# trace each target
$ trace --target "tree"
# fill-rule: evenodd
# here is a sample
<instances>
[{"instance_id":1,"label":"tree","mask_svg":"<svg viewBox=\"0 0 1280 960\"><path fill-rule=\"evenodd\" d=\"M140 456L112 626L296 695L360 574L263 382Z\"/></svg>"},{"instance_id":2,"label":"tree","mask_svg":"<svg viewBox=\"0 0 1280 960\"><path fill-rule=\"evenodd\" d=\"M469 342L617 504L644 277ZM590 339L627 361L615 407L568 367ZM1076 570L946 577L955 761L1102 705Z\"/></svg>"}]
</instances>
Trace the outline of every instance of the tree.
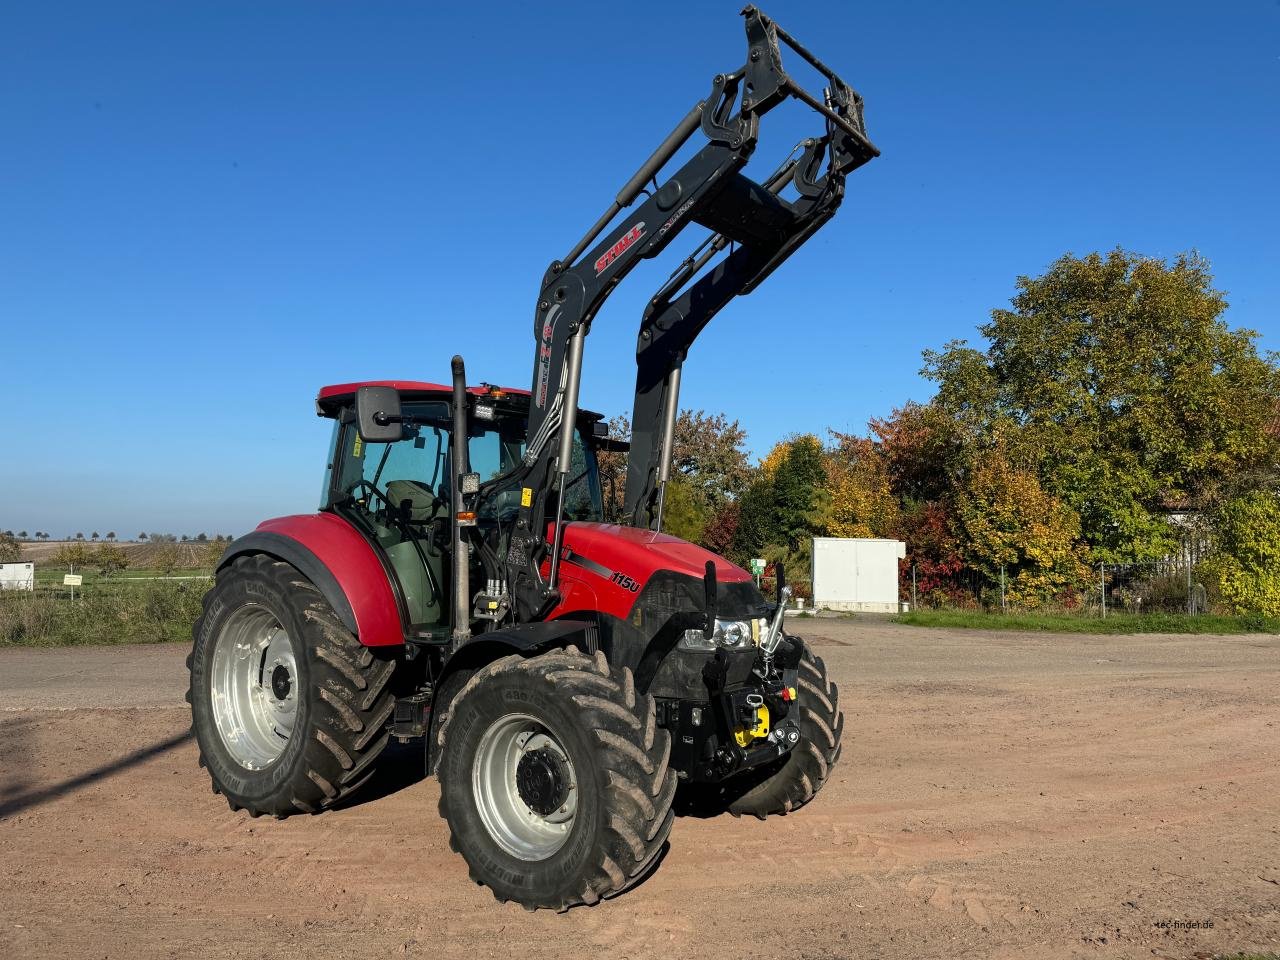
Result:
<instances>
[{"instance_id":1,"label":"tree","mask_svg":"<svg viewBox=\"0 0 1280 960\"><path fill-rule=\"evenodd\" d=\"M50 559L50 563L56 567L85 566L91 564L92 552L87 545L81 541L67 542L57 550Z\"/></svg>"},{"instance_id":2,"label":"tree","mask_svg":"<svg viewBox=\"0 0 1280 960\"><path fill-rule=\"evenodd\" d=\"M1196 254L1180 255L1170 263L1118 249L1106 255L1064 256L1039 278L1020 277L1010 310L997 310L980 330L988 344L983 352L954 341L939 352L926 352L924 373L939 383L935 403L955 421L961 437L978 455L997 446L1013 461L1028 464L1045 488L1080 516L1084 535L1097 559L1112 562L1160 559L1177 545L1177 533L1166 520L1168 509L1204 510L1257 485L1271 473L1280 455L1280 437L1275 428L1280 402L1280 372L1257 353L1255 332L1229 328L1221 317L1227 305L1222 293L1212 288L1208 263Z\"/></svg>"},{"instance_id":3,"label":"tree","mask_svg":"<svg viewBox=\"0 0 1280 960\"><path fill-rule=\"evenodd\" d=\"M139 532L137 539L141 542L145 542L148 538L147 532Z\"/></svg>"},{"instance_id":4,"label":"tree","mask_svg":"<svg viewBox=\"0 0 1280 960\"><path fill-rule=\"evenodd\" d=\"M205 543L209 540L207 533L201 531L195 538L196 541L200 543Z\"/></svg>"},{"instance_id":5,"label":"tree","mask_svg":"<svg viewBox=\"0 0 1280 960\"><path fill-rule=\"evenodd\" d=\"M17 535L19 539L24 540L28 539L28 532L22 529Z\"/></svg>"},{"instance_id":6,"label":"tree","mask_svg":"<svg viewBox=\"0 0 1280 960\"><path fill-rule=\"evenodd\" d=\"M113 531L106 533L106 539L109 541L116 541L116 533Z\"/></svg>"},{"instance_id":7,"label":"tree","mask_svg":"<svg viewBox=\"0 0 1280 960\"><path fill-rule=\"evenodd\" d=\"M1255 613L1273 617L1280 616L1280 500L1273 491L1256 491L1224 503L1215 516L1216 550L1203 565L1206 573L1216 581L1223 600L1237 613Z\"/></svg>"},{"instance_id":8,"label":"tree","mask_svg":"<svg viewBox=\"0 0 1280 960\"><path fill-rule=\"evenodd\" d=\"M747 436L737 421L730 421L722 414L683 410L677 418L673 445L671 475L684 483L693 507L704 520L741 494L749 483L753 472L745 445ZM607 520L616 522L623 519L623 509L627 454L602 452L598 456ZM609 421L610 437L630 441L631 425L628 416L616 416Z\"/></svg>"},{"instance_id":9,"label":"tree","mask_svg":"<svg viewBox=\"0 0 1280 960\"><path fill-rule=\"evenodd\" d=\"M168 575L175 569L178 563L178 551L176 546L169 542L165 542L153 553L150 564L163 575Z\"/></svg>"},{"instance_id":10,"label":"tree","mask_svg":"<svg viewBox=\"0 0 1280 960\"><path fill-rule=\"evenodd\" d=\"M731 557L744 565L751 557L761 557L771 562L784 562L790 575L799 579L808 578L811 565L811 538L816 533L821 533L828 504L825 489L826 474L821 443L813 435L803 435L779 443L764 460L754 480L742 495Z\"/></svg>"},{"instance_id":11,"label":"tree","mask_svg":"<svg viewBox=\"0 0 1280 960\"><path fill-rule=\"evenodd\" d=\"M91 535L91 540L96 541L100 539L100 535L97 531L93 531Z\"/></svg>"},{"instance_id":12,"label":"tree","mask_svg":"<svg viewBox=\"0 0 1280 960\"><path fill-rule=\"evenodd\" d=\"M216 538L208 541L203 548L203 557L204 561L207 566L216 566L231 543L231 538L222 536Z\"/></svg>"},{"instance_id":13,"label":"tree","mask_svg":"<svg viewBox=\"0 0 1280 960\"><path fill-rule=\"evenodd\" d=\"M21 560L22 552L21 546L16 538L9 531L0 532L0 563L16 562Z\"/></svg>"},{"instance_id":14,"label":"tree","mask_svg":"<svg viewBox=\"0 0 1280 960\"><path fill-rule=\"evenodd\" d=\"M98 546L89 557L89 563L97 567L103 575L110 575L128 567L129 559L124 549L116 545L104 543Z\"/></svg>"},{"instance_id":15,"label":"tree","mask_svg":"<svg viewBox=\"0 0 1280 960\"><path fill-rule=\"evenodd\" d=\"M969 563L982 573L994 589L1004 571L1006 601L1013 606L1034 607L1056 600L1068 600L1087 575L1080 538L1080 519L1070 508L1043 489L1033 473L1013 466L1001 452L994 452L975 466L967 485L957 498L957 525Z\"/></svg>"},{"instance_id":16,"label":"tree","mask_svg":"<svg viewBox=\"0 0 1280 960\"><path fill-rule=\"evenodd\" d=\"M827 511L823 525L828 535L839 537L887 537L896 536L900 521L900 500L893 487L888 461L879 447L872 440L831 431L838 444L824 459L828 494Z\"/></svg>"},{"instance_id":17,"label":"tree","mask_svg":"<svg viewBox=\"0 0 1280 960\"><path fill-rule=\"evenodd\" d=\"M83 532L77 532L75 535L75 539L82 542L85 538Z\"/></svg>"}]
</instances>

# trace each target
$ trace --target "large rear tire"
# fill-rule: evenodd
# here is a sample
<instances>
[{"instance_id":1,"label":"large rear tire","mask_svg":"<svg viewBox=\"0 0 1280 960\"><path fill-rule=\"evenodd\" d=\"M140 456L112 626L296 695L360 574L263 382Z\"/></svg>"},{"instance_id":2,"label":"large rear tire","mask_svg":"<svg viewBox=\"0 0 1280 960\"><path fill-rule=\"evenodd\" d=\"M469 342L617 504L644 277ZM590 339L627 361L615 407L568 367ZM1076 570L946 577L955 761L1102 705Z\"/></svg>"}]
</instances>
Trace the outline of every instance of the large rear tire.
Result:
<instances>
[{"instance_id":1,"label":"large rear tire","mask_svg":"<svg viewBox=\"0 0 1280 960\"><path fill-rule=\"evenodd\" d=\"M204 598L202 616L194 623L188 694L201 763L209 771L214 791L224 795L232 809L280 817L297 812L317 813L350 796L372 776L374 764L388 743L387 722L395 706L390 682L397 664L364 647L342 623L318 589L291 566L262 554L240 557L219 573L214 586Z\"/></svg>"},{"instance_id":2,"label":"large rear tire","mask_svg":"<svg viewBox=\"0 0 1280 960\"><path fill-rule=\"evenodd\" d=\"M669 765L670 734L657 726L654 699L636 691L631 670L611 668L602 652L590 658L571 647L530 658L508 656L477 671L453 700L440 732L440 811L451 831L451 846L467 861L473 881L488 886L499 901L515 901L528 908L566 909L617 894L645 877L660 857L672 825L676 775Z\"/></svg>"}]
</instances>

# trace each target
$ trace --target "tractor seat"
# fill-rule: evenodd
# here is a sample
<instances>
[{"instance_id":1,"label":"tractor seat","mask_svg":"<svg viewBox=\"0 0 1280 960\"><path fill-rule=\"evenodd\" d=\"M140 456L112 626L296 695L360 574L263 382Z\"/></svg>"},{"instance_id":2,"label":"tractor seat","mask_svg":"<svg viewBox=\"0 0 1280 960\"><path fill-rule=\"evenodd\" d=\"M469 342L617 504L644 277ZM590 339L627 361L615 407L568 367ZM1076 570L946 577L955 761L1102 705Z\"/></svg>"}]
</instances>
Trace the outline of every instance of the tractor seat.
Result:
<instances>
[{"instance_id":1,"label":"tractor seat","mask_svg":"<svg viewBox=\"0 0 1280 960\"><path fill-rule=\"evenodd\" d=\"M388 482L386 488L386 494L389 501L398 508L407 500L409 504L408 522L416 524L424 524L446 516L448 512L447 504L437 496L429 486L418 481L401 479Z\"/></svg>"}]
</instances>

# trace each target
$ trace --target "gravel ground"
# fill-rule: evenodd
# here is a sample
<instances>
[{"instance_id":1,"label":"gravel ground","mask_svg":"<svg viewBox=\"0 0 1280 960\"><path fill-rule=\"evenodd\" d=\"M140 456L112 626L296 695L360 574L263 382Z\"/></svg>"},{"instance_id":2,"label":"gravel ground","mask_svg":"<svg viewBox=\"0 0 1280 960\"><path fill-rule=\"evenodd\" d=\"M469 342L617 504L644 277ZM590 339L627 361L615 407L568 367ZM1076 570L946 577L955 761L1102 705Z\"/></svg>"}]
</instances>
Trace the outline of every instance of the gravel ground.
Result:
<instances>
[{"instance_id":1,"label":"gravel ground","mask_svg":"<svg viewBox=\"0 0 1280 960\"><path fill-rule=\"evenodd\" d=\"M847 718L844 758L819 798L797 814L760 823L727 818L678 820L665 861L650 879L619 899L558 915L501 905L469 881L436 816L437 785L418 776L410 749L361 804L315 817L251 820L211 793L186 732L184 649L172 646L0 651L0 957L367 957L378 956L563 958L568 957L1186 957L1241 950L1280 950L1280 637L1096 637L927 630L876 622L804 620L790 626L812 640L840 685Z\"/></svg>"}]
</instances>

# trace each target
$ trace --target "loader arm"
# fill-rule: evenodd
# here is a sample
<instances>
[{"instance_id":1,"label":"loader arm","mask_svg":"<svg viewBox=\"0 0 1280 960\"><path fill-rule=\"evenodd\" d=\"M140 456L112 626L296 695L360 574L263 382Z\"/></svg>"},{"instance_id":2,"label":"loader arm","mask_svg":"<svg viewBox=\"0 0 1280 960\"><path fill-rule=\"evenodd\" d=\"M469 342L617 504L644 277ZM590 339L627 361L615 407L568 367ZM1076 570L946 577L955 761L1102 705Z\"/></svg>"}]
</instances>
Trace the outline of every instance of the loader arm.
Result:
<instances>
[{"instance_id":1,"label":"loader arm","mask_svg":"<svg viewBox=\"0 0 1280 960\"><path fill-rule=\"evenodd\" d=\"M569 469L586 333L606 298L640 261L657 256L687 226L695 223L714 231L650 300L639 330L633 444L628 469L626 508L636 526L658 524L678 400L679 368L697 334L732 297L750 292L834 214L843 197L845 176L880 153L866 137L861 98L836 75L754 6L743 9L748 47L747 61L734 72L714 76L710 97L694 105L567 256L552 263L545 274L534 317L535 354L526 453L520 469L502 480L502 488L522 487L521 506L503 561L518 621L538 620L555 604L563 522L563 495ZM801 157L788 160L762 184L741 174L756 147L760 118L789 96L801 101L824 117L825 132L800 144ZM779 42L785 43L828 79L820 100L796 84L782 68ZM699 130L708 142L659 186L658 173ZM548 577L542 575L548 524L552 524ZM615 226L609 225L644 193L646 198ZM796 200L780 196L792 184Z\"/></svg>"}]
</instances>

